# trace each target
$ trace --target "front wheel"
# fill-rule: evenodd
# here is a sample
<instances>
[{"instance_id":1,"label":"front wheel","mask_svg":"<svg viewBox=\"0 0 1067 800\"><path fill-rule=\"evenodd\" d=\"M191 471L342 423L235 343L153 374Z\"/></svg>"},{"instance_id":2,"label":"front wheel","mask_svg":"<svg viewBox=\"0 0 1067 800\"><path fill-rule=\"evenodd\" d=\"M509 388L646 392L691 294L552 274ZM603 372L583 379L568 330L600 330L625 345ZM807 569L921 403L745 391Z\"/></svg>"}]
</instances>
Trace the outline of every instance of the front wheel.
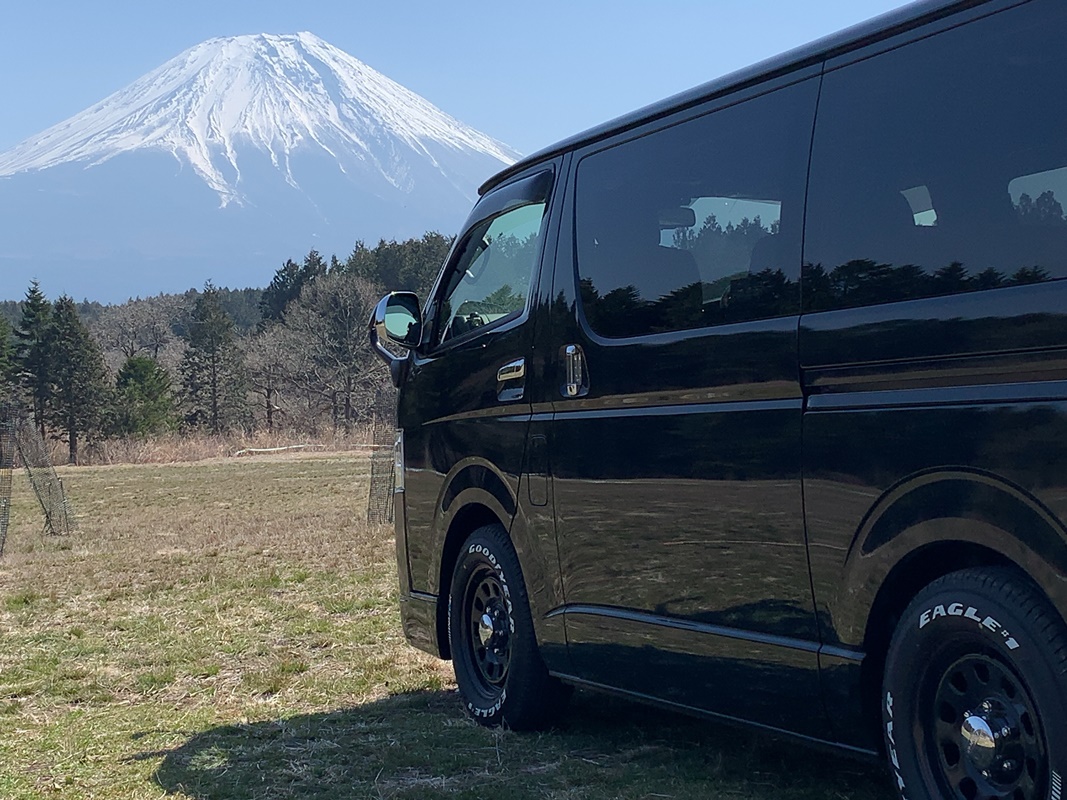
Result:
<instances>
[{"instance_id":1,"label":"front wheel","mask_svg":"<svg viewBox=\"0 0 1067 800\"><path fill-rule=\"evenodd\" d=\"M921 591L904 613L893 638L886 661L882 709L885 743L895 785L904 800L1061 800L1067 762L1067 627L1042 594L1020 575L1005 569L972 569L946 575Z\"/></svg>"},{"instance_id":2,"label":"front wheel","mask_svg":"<svg viewBox=\"0 0 1067 800\"><path fill-rule=\"evenodd\" d=\"M453 573L448 609L449 639L459 693L469 714L480 723L489 726L504 724L513 729L536 729L550 724L565 704L567 689L548 673L537 645L527 595L517 557L503 528L498 525L488 525L474 531L463 545Z\"/></svg>"}]
</instances>

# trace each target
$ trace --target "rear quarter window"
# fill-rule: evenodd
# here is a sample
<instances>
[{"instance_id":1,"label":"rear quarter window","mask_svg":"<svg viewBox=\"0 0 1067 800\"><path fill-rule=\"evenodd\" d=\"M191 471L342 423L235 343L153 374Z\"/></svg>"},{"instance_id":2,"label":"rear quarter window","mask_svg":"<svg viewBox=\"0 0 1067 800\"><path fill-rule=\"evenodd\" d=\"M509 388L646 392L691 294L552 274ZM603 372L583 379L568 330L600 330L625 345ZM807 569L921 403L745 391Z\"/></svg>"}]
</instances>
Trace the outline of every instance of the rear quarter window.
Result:
<instances>
[{"instance_id":1,"label":"rear quarter window","mask_svg":"<svg viewBox=\"0 0 1067 800\"><path fill-rule=\"evenodd\" d=\"M828 73L824 80L813 148L803 274L805 311L850 307L1056 280L1067 276L1067 104L1062 102L1067 72L1067 4L1038 0Z\"/></svg>"}]
</instances>

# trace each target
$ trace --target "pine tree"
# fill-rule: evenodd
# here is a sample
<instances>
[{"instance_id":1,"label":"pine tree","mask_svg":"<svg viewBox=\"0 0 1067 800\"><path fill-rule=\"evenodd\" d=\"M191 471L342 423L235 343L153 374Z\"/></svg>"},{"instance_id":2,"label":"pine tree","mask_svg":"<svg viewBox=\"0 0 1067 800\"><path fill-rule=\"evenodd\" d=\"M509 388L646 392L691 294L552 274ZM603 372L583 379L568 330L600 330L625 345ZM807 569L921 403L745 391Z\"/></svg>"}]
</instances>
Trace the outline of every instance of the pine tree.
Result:
<instances>
[{"instance_id":1,"label":"pine tree","mask_svg":"<svg viewBox=\"0 0 1067 800\"><path fill-rule=\"evenodd\" d=\"M186 338L186 350L180 367L185 394L186 422L191 426L205 428L216 434L244 425L248 415L244 377L235 335L233 321L221 306L218 290L208 282L204 291L197 299L192 313Z\"/></svg>"},{"instance_id":2,"label":"pine tree","mask_svg":"<svg viewBox=\"0 0 1067 800\"><path fill-rule=\"evenodd\" d=\"M37 280L31 282L22 306L21 319L15 331L16 343L16 357L19 383L26 391L32 404L35 423L43 439L45 435L45 413L51 397L51 366L52 306L41 291Z\"/></svg>"},{"instance_id":3,"label":"pine tree","mask_svg":"<svg viewBox=\"0 0 1067 800\"><path fill-rule=\"evenodd\" d=\"M401 242L380 240L374 248L370 249L361 241L357 241L352 252L340 268L344 273L363 278L385 289L413 291L425 297L428 293L451 247L453 239L436 232L428 232L419 239L412 239Z\"/></svg>"},{"instance_id":4,"label":"pine tree","mask_svg":"<svg viewBox=\"0 0 1067 800\"><path fill-rule=\"evenodd\" d=\"M431 231L424 234L421 239L409 241L411 254L405 266L402 284L410 291L416 292L422 298L426 298L451 248L455 237L445 236L435 231Z\"/></svg>"},{"instance_id":5,"label":"pine tree","mask_svg":"<svg viewBox=\"0 0 1067 800\"><path fill-rule=\"evenodd\" d=\"M343 264L343 272L363 278L369 281L382 283L381 277L377 270L375 252L366 246L364 240L357 240L351 253Z\"/></svg>"},{"instance_id":6,"label":"pine tree","mask_svg":"<svg viewBox=\"0 0 1067 800\"><path fill-rule=\"evenodd\" d=\"M287 260L275 274L269 286L263 293L259 306L264 322L283 321L289 305L299 297L303 288L329 272L330 268L319 252L313 249L306 256L302 265L297 265L292 259Z\"/></svg>"},{"instance_id":7,"label":"pine tree","mask_svg":"<svg viewBox=\"0 0 1067 800\"><path fill-rule=\"evenodd\" d=\"M100 431L106 409L108 390L102 352L80 319L75 302L69 296L62 296L56 301L52 314L52 332L50 348L51 378L51 390L45 416L54 429L62 431L67 440L69 448L69 463L78 464L80 439Z\"/></svg>"},{"instance_id":8,"label":"pine tree","mask_svg":"<svg viewBox=\"0 0 1067 800\"><path fill-rule=\"evenodd\" d=\"M308 254L305 258L301 271L301 288L328 273L328 268L327 263L318 251L313 249Z\"/></svg>"},{"instance_id":9,"label":"pine tree","mask_svg":"<svg viewBox=\"0 0 1067 800\"><path fill-rule=\"evenodd\" d=\"M12 384L16 376L16 357L11 328L5 317L0 317L0 401L10 396L12 391Z\"/></svg>"},{"instance_id":10,"label":"pine tree","mask_svg":"<svg viewBox=\"0 0 1067 800\"><path fill-rule=\"evenodd\" d=\"M276 272L268 286L264 291L259 304L262 317L265 322L280 321L284 318L286 307L299 295L300 287L300 266L289 258Z\"/></svg>"},{"instance_id":11,"label":"pine tree","mask_svg":"<svg viewBox=\"0 0 1067 800\"><path fill-rule=\"evenodd\" d=\"M127 359L118 373L116 384L116 391L114 433L125 436L141 436L173 430L176 426L170 378L165 369L153 359L145 356L136 355Z\"/></svg>"}]
</instances>

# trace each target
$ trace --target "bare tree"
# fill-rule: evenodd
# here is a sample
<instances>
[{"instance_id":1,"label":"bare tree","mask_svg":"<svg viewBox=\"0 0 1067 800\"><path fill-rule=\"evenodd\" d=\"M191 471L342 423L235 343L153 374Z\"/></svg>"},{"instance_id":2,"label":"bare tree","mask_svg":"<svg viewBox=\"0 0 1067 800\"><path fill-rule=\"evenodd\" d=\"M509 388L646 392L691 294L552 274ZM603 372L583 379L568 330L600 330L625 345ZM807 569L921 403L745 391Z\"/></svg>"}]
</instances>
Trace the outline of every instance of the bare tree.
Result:
<instances>
[{"instance_id":1,"label":"bare tree","mask_svg":"<svg viewBox=\"0 0 1067 800\"><path fill-rule=\"evenodd\" d=\"M319 392L329 401L334 429L350 433L354 424L369 419L371 406L384 373L377 358L371 353L366 341L366 324L380 292L371 282L357 276L335 273L322 276L304 287L298 300L290 306L286 316L286 325L297 336L297 341L308 354L308 364Z\"/></svg>"},{"instance_id":2,"label":"bare tree","mask_svg":"<svg viewBox=\"0 0 1067 800\"><path fill-rule=\"evenodd\" d=\"M104 351L107 362L113 372L130 358L137 355L148 355L158 362L166 350L175 342L174 325L186 312L181 297L161 295L157 297L131 300L120 305L105 307L99 318L92 327L92 333Z\"/></svg>"},{"instance_id":3,"label":"bare tree","mask_svg":"<svg viewBox=\"0 0 1067 800\"><path fill-rule=\"evenodd\" d=\"M275 430L276 416L285 412L282 397L287 384L291 384L300 363L297 344L291 331L281 324L273 324L257 334L242 340L241 344L249 390L256 398L256 407L262 411L265 427L270 433Z\"/></svg>"}]
</instances>

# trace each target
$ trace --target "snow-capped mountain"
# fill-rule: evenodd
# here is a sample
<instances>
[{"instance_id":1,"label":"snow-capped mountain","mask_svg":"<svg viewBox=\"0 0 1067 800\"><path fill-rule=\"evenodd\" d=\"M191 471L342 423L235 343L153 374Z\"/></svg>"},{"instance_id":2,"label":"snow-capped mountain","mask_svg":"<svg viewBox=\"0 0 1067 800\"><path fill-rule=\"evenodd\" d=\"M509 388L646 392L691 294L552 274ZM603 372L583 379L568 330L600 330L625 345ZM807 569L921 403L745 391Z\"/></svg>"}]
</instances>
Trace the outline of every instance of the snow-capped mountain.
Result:
<instances>
[{"instance_id":1,"label":"snow-capped mountain","mask_svg":"<svg viewBox=\"0 0 1067 800\"><path fill-rule=\"evenodd\" d=\"M211 278L221 284L265 285L285 258L299 259L311 248L345 257L356 241L416 236L431 228L452 234L468 211L481 181L519 156L515 151L445 114L424 99L310 33L290 35L254 35L212 39L190 49L97 104L0 155L0 297L18 297L31 277L39 278L46 293L68 292L103 300L189 288Z\"/></svg>"}]
</instances>

